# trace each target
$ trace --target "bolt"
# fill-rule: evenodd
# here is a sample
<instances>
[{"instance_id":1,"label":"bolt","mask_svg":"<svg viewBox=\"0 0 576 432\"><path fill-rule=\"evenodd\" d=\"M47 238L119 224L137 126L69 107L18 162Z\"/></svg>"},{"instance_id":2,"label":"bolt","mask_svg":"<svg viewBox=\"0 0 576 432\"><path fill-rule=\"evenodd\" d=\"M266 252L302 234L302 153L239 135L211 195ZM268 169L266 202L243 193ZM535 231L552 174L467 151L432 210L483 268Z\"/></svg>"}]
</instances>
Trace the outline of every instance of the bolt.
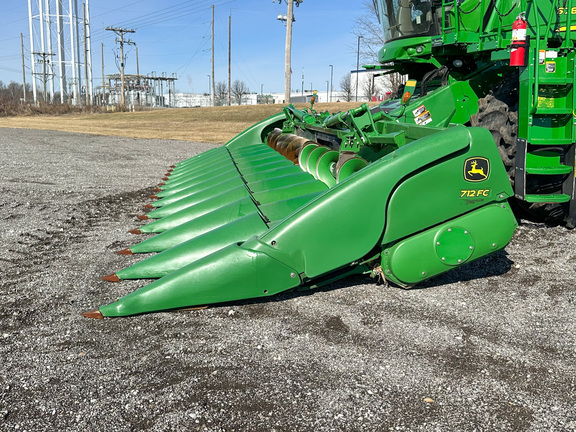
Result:
<instances>
[{"instance_id":1,"label":"bolt","mask_svg":"<svg viewBox=\"0 0 576 432\"><path fill-rule=\"evenodd\" d=\"M504 198L504 195L502 194L500 194L499 197L499 198L503 199L501 198Z\"/></svg>"},{"instance_id":2,"label":"bolt","mask_svg":"<svg viewBox=\"0 0 576 432\"><path fill-rule=\"evenodd\" d=\"M449 227L448 232L451 232L453 230L450 228Z\"/></svg>"},{"instance_id":3,"label":"bolt","mask_svg":"<svg viewBox=\"0 0 576 432\"><path fill-rule=\"evenodd\" d=\"M391 270L388 269L386 272L387 274L391 274Z\"/></svg>"},{"instance_id":4,"label":"bolt","mask_svg":"<svg viewBox=\"0 0 576 432\"><path fill-rule=\"evenodd\" d=\"M504 204L500 206L503 208L507 208L506 207Z\"/></svg>"},{"instance_id":5,"label":"bolt","mask_svg":"<svg viewBox=\"0 0 576 432\"><path fill-rule=\"evenodd\" d=\"M275 246L276 245L276 241L274 239L271 243L272 246Z\"/></svg>"},{"instance_id":6,"label":"bolt","mask_svg":"<svg viewBox=\"0 0 576 432\"><path fill-rule=\"evenodd\" d=\"M439 241L435 244L440 245L441 243Z\"/></svg>"},{"instance_id":7,"label":"bolt","mask_svg":"<svg viewBox=\"0 0 576 432\"><path fill-rule=\"evenodd\" d=\"M466 230L465 229L464 234L468 234L468 231Z\"/></svg>"},{"instance_id":8,"label":"bolt","mask_svg":"<svg viewBox=\"0 0 576 432\"><path fill-rule=\"evenodd\" d=\"M422 276L425 276L426 274L426 272L422 272Z\"/></svg>"},{"instance_id":9,"label":"bolt","mask_svg":"<svg viewBox=\"0 0 576 432\"><path fill-rule=\"evenodd\" d=\"M460 259L458 259L458 263L461 263L463 261Z\"/></svg>"},{"instance_id":10,"label":"bolt","mask_svg":"<svg viewBox=\"0 0 576 432\"><path fill-rule=\"evenodd\" d=\"M296 276L296 275L293 271L290 275L291 278L295 278Z\"/></svg>"},{"instance_id":11,"label":"bolt","mask_svg":"<svg viewBox=\"0 0 576 432\"><path fill-rule=\"evenodd\" d=\"M473 246L470 246L469 249L472 250L473 250Z\"/></svg>"},{"instance_id":12,"label":"bolt","mask_svg":"<svg viewBox=\"0 0 576 432\"><path fill-rule=\"evenodd\" d=\"M492 247L496 247L496 243L494 243L493 242Z\"/></svg>"},{"instance_id":13,"label":"bolt","mask_svg":"<svg viewBox=\"0 0 576 432\"><path fill-rule=\"evenodd\" d=\"M447 259L444 257L442 257L441 260L444 261Z\"/></svg>"}]
</instances>

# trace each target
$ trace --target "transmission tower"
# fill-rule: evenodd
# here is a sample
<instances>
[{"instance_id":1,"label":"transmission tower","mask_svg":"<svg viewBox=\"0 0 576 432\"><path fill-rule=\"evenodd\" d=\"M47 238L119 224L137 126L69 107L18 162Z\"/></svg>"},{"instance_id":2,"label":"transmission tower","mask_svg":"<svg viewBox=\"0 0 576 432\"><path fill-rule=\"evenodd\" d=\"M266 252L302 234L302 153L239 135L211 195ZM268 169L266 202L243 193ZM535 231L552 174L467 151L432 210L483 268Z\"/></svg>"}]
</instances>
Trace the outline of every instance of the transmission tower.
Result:
<instances>
[{"instance_id":1,"label":"transmission tower","mask_svg":"<svg viewBox=\"0 0 576 432\"><path fill-rule=\"evenodd\" d=\"M49 99L53 104L56 90L60 93L60 103L80 104L83 99L80 94L84 93L86 101L91 101L93 93L90 33L89 0L85 0L81 15L78 14L78 0L28 0L32 82L34 102L37 103L37 80L42 79L45 102L49 93ZM84 77L81 75L84 68ZM36 67L42 65L40 69Z\"/></svg>"}]
</instances>

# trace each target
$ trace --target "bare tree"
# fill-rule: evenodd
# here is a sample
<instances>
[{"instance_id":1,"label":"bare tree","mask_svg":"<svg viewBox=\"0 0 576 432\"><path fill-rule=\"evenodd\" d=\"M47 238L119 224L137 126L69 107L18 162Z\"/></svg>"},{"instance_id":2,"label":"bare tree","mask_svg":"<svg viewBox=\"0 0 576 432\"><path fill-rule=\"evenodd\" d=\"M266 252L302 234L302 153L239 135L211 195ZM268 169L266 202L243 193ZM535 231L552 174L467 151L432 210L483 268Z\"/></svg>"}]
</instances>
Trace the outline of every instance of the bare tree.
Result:
<instances>
[{"instance_id":1,"label":"bare tree","mask_svg":"<svg viewBox=\"0 0 576 432\"><path fill-rule=\"evenodd\" d=\"M249 93L249 89L247 85L243 81L237 80L236 80L232 83L231 90L231 95L238 105L241 105L245 98L243 97Z\"/></svg>"},{"instance_id":2,"label":"bare tree","mask_svg":"<svg viewBox=\"0 0 576 432\"><path fill-rule=\"evenodd\" d=\"M227 105L228 89L227 85L224 81L220 81L215 84L215 104L216 106L220 106Z\"/></svg>"},{"instance_id":3,"label":"bare tree","mask_svg":"<svg viewBox=\"0 0 576 432\"><path fill-rule=\"evenodd\" d=\"M16 105L20 104L23 97L23 85L19 83L12 81L7 85L0 81L0 104L5 105ZM28 83L26 86L27 99L29 96L27 95L31 94L31 87Z\"/></svg>"},{"instance_id":4,"label":"bare tree","mask_svg":"<svg viewBox=\"0 0 576 432\"><path fill-rule=\"evenodd\" d=\"M384 44L384 39L383 30L378 20L378 15L375 2L371 0L363 0L362 7L364 13L356 18L354 22L354 27L351 32L357 37L361 37L360 50L360 58L363 63L378 63L378 53ZM350 47L352 52L357 53L358 47L354 43L354 47Z\"/></svg>"},{"instance_id":5,"label":"bare tree","mask_svg":"<svg viewBox=\"0 0 576 432\"><path fill-rule=\"evenodd\" d=\"M400 75L400 74L395 72L386 76L388 83L387 87L391 97L393 98L400 97L402 87L403 87L406 80L405 76Z\"/></svg>"},{"instance_id":6,"label":"bare tree","mask_svg":"<svg viewBox=\"0 0 576 432\"><path fill-rule=\"evenodd\" d=\"M274 103L274 98L272 97L273 96L268 94L264 94L262 95L258 95L257 99L259 104L270 104Z\"/></svg>"},{"instance_id":7,"label":"bare tree","mask_svg":"<svg viewBox=\"0 0 576 432\"><path fill-rule=\"evenodd\" d=\"M384 44L385 40L382 27L379 22L377 7L375 2L371 0L363 0L362 7L364 13L356 18L352 32L358 37L362 37L360 45L360 56L363 63L379 63L378 53ZM390 93L392 97L396 96L406 79L397 73L392 73L386 76L386 87L385 91ZM350 51L357 52L357 44Z\"/></svg>"},{"instance_id":8,"label":"bare tree","mask_svg":"<svg viewBox=\"0 0 576 432\"><path fill-rule=\"evenodd\" d=\"M379 90L378 86L375 82L375 78L374 75L369 75L367 81L366 79L362 85L362 88L364 95L367 100L368 101L372 101L373 96L374 97L378 95Z\"/></svg>"},{"instance_id":9,"label":"bare tree","mask_svg":"<svg viewBox=\"0 0 576 432\"><path fill-rule=\"evenodd\" d=\"M343 101L349 102L353 100L354 94L354 90L351 83L351 78L350 74L346 74L340 81L341 97L345 100Z\"/></svg>"}]
</instances>

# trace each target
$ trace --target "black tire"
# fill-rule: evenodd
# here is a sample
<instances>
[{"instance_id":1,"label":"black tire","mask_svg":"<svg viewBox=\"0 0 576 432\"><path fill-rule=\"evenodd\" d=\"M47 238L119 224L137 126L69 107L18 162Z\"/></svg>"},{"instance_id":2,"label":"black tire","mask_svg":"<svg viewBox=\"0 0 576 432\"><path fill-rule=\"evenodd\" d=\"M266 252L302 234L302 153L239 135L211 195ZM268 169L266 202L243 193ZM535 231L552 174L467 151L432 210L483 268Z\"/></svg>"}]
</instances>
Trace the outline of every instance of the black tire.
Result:
<instances>
[{"instance_id":1,"label":"black tire","mask_svg":"<svg viewBox=\"0 0 576 432\"><path fill-rule=\"evenodd\" d=\"M513 188L514 187L515 175L516 142L518 131L518 76L516 72L504 80L484 98L479 99L479 112L471 117L470 125L486 128L490 131L497 146L502 160L505 166ZM515 198L510 201L517 215L549 224L558 224L562 222L565 216L565 212L561 204L555 203L531 203ZM559 176L548 177L547 183L529 183L526 188L532 193L552 193L560 189L563 179Z\"/></svg>"}]
</instances>

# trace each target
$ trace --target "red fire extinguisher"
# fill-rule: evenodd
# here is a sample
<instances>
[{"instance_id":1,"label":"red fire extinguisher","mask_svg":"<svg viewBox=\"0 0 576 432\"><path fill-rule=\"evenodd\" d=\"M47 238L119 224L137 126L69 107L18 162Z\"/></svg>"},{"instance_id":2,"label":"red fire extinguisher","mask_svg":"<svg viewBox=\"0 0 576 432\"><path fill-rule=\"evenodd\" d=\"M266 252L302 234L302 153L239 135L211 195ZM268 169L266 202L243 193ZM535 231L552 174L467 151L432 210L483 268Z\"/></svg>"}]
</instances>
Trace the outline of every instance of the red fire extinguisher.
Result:
<instances>
[{"instance_id":1,"label":"red fire extinguisher","mask_svg":"<svg viewBox=\"0 0 576 432\"><path fill-rule=\"evenodd\" d=\"M523 11L517 18L512 27L512 39L510 59L510 66L525 66L525 49L527 45L526 43L527 23L524 17L525 13Z\"/></svg>"}]
</instances>

